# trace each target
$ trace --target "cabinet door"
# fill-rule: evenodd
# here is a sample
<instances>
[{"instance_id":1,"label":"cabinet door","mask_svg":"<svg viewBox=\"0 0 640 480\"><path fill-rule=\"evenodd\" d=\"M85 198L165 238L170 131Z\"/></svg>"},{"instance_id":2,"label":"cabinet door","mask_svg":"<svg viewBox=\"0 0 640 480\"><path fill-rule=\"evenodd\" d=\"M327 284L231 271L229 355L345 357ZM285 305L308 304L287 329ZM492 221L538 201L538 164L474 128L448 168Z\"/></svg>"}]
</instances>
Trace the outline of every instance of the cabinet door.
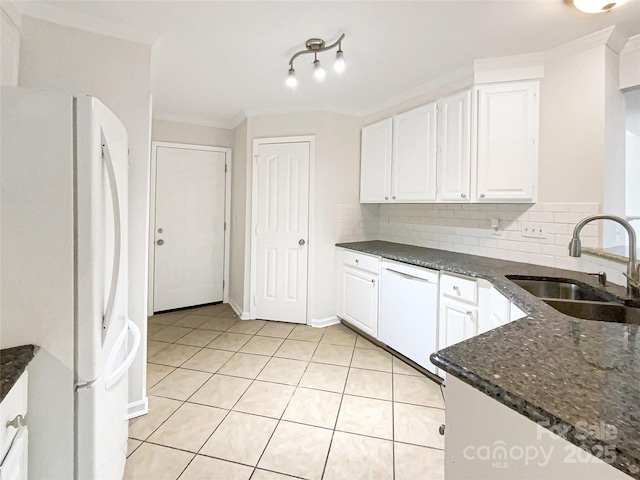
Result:
<instances>
[{"instance_id":1,"label":"cabinet door","mask_svg":"<svg viewBox=\"0 0 640 480\"><path fill-rule=\"evenodd\" d=\"M339 310L341 318L374 337L377 338L378 314L378 285L377 276L370 274L359 269L354 268L344 265L342 272L342 280L339 284L343 290L340 294L341 304Z\"/></svg>"},{"instance_id":2,"label":"cabinet door","mask_svg":"<svg viewBox=\"0 0 640 480\"><path fill-rule=\"evenodd\" d=\"M392 144L392 119L387 119L363 128L361 136L361 160L360 183L360 203L382 203L390 201Z\"/></svg>"},{"instance_id":3,"label":"cabinet door","mask_svg":"<svg viewBox=\"0 0 640 480\"><path fill-rule=\"evenodd\" d=\"M535 201L538 172L538 100L539 82L519 82L478 87L477 190L477 200L496 202L516 201L529 202Z\"/></svg>"},{"instance_id":4,"label":"cabinet door","mask_svg":"<svg viewBox=\"0 0 640 480\"><path fill-rule=\"evenodd\" d=\"M435 102L398 115L393 118L393 140L392 183L391 194L394 201L408 203L434 201L436 197L436 107Z\"/></svg>"},{"instance_id":5,"label":"cabinet door","mask_svg":"<svg viewBox=\"0 0 640 480\"><path fill-rule=\"evenodd\" d=\"M451 301L441 296L440 303L439 330L439 340L438 349L442 349L454 344L470 338L477 334L477 309L460 303Z\"/></svg>"},{"instance_id":6,"label":"cabinet door","mask_svg":"<svg viewBox=\"0 0 640 480\"><path fill-rule=\"evenodd\" d=\"M438 199L444 201L469 201L470 195L470 188L471 134L470 130L471 118L471 91L465 91L438 101L438 172L439 178Z\"/></svg>"}]
</instances>

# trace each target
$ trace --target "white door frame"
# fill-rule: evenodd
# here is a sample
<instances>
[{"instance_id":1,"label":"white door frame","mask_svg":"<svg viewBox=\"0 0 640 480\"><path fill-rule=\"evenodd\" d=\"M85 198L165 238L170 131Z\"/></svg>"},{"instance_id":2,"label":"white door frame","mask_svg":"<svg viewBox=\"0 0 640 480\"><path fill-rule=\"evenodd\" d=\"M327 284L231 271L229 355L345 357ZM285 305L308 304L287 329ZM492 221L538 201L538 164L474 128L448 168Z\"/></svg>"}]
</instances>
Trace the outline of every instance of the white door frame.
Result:
<instances>
[{"instance_id":1,"label":"white door frame","mask_svg":"<svg viewBox=\"0 0 640 480\"><path fill-rule=\"evenodd\" d=\"M149 211L149 233L148 296L148 316L153 315L154 308L153 304L154 296L155 238L156 224L155 226L156 192L157 158L157 147L167 147L181 149L196 150L216 152L220 152L225 154L226 175L225 182L225 221L226 227L224 231L224 257L223 288L223 302L228 304L229 276L230 228L231 179L232 171L232 152L231 148L189 144L155 141L151 141L151 150L150 196Z\"/></svg>"},{"instance_id":2,"label":"white door frame","mask_svg":"<svg viewBox=\"0 0 640 480\"><path fill-rule=\"evenodd\" d=\"M255 300L257 285L257 238L258 202L258 174L257 161L259 145L264 144L309 143L309 192L308 215L308 241L307 272L306 325L311 324L311 307L313 276L313 236L312 225L314 198L314 184L313 180L315 171L315 135L307 136L272 137L264 138L253 139L251 197L251 253L250 257L251 265L251 270L249 305L249 319L256 319L256 304Z\"/></svg>"}]
</instances>

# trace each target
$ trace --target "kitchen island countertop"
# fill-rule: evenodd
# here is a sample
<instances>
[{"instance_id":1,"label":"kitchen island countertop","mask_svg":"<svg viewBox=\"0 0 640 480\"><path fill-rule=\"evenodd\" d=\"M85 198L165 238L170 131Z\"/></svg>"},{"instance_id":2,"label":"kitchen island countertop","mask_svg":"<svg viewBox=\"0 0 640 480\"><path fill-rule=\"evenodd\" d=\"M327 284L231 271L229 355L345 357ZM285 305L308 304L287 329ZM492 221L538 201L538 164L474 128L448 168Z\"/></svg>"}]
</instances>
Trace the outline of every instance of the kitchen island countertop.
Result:
<instances>
[{"instance_id":1,"label":"kitchen island countertop","mask_svg":"<svg viewBox=\"0 0 640 480\"><path fill-rule=\"evenodd\" d=\"M607 446L615 452L613 466L634 478L640 479L640 325L578 319L562 314L509 280L506 275L572 279L609 293L612 300L634 303L622 286L610 284L605 288L599 287L595 277L574 271L381 241L342 243L337 246L413 265L485 279L526 313L525 317L434 353L430 359L440 368L535 422L558 433L569 442L595 453L602 446Z\"/></svg>"}]
</instances>

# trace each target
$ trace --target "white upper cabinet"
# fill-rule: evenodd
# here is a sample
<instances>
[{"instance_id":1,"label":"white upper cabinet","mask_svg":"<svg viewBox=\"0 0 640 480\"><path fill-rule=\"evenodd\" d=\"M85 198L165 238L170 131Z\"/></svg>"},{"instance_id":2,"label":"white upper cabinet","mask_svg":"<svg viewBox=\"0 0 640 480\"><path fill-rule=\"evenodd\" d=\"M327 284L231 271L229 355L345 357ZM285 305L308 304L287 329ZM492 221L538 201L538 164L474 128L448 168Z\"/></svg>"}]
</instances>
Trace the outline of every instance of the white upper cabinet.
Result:
<instances>
[{"instance_id":1,"label":"white upper cabinet","mask_svg":"<svg viewBox=\"0 0 640 480\"><path fill-rule=\"evenodd\" d=\"M393 149L391 183L391 200L406 203L432 201L436 200L436 104L432 103L422 107L408 111L393 117Z\"/></svg>"},{"instance_id":2,"label":"white upper cabinet","mask_svg":"<svg viewBox=\"0 0 640 480\"><path fill-rule=\"evenodd\" d=\"M361 203L383 203L391 199L391 173L392 151L392 132L393 120L389 118L363 128L361 136L361 146L360 199Z\"/></svg>"},{"instance_id":3,"label":"white upper cabinet","mask_svg":"<svg viewBox=\"0 0 640 480\"><path fill-rule=\"evenodd\" d=\"M535 202L537 193L538 161L538 115L539 81L506 83L480 86L477 90L477 200L488 202Z\"/></svg>"},{"instance_id":4,"label":"white upper cabinet","mask_svg":"<svg viewBox=\"0 0 640 480\"><path fill-rule=\"evenodd\" d=\"M470 132L471 120L471 92L467 90L438 101L438 123L437 130L439 186L438 199L445 202L469 201L470 195L471 136Z\"/></svg>"}]
</instances>

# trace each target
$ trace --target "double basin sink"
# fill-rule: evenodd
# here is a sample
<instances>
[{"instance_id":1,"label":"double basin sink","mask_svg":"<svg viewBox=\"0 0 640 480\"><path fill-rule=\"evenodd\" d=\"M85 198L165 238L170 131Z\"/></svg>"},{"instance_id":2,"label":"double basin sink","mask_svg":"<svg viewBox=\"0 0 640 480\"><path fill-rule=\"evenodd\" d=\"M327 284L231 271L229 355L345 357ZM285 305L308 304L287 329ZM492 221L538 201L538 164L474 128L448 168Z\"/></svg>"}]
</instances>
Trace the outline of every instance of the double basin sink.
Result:
<instances>
[{"instance_id":1,"label":"double basin sink","mask_svg":"<svg viewBox=\"0 0 640 480\"><path fill-rule=\"evenodd\" d=\"M640 308L623 304L621 300L612 295L595 288L564 279L556 279L528 277L509 275L507 277L517 285L542 300L556 310L573 317L583 319L640 325Z\"/></svg>"}]
</instances>

